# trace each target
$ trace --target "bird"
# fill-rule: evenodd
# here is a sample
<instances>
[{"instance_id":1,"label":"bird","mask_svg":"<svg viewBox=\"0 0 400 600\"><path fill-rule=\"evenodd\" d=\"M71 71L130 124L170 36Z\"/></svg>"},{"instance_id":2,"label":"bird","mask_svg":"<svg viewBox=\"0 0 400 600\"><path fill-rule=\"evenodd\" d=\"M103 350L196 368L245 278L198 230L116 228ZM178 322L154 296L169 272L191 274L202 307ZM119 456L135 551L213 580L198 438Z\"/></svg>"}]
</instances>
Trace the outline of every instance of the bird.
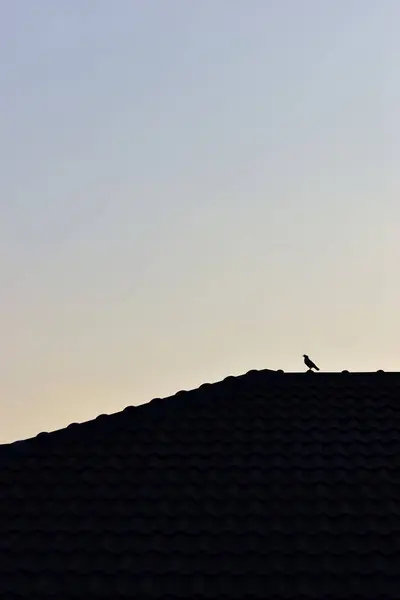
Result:
<instances>
[{"instance_id":1,"label":"bird","mask_svg":"<svg viewBox=\"0 0 400 600\"><path fill-rule=\"evenodd\" d=\"M317 371L321 370L315 365L315 363L307 356L309 355L304 354L303 356L305 365L311 370L315 369Z\"/></svg>"}]
</instances>

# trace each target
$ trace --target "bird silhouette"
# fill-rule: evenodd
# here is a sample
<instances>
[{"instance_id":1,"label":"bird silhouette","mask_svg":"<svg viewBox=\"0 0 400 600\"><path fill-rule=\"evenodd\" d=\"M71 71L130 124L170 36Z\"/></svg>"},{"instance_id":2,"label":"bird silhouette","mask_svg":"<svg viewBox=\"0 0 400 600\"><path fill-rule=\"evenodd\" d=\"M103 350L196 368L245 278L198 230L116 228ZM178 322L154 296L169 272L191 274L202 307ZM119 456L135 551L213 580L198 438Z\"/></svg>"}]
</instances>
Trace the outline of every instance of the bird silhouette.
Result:
<instances>
[{"instance_id":1,"label":"bird silhouette","mask_svg":"<svg viewBox=\"0 0 400 600\"><path fill-rule=\"evenodd\" d=\"M303 356L305 365L311 370L315 369L317 371L321 370L315 365L315 363L308 357L309 356L304 354Z\"/></svg>"}]
</instances>

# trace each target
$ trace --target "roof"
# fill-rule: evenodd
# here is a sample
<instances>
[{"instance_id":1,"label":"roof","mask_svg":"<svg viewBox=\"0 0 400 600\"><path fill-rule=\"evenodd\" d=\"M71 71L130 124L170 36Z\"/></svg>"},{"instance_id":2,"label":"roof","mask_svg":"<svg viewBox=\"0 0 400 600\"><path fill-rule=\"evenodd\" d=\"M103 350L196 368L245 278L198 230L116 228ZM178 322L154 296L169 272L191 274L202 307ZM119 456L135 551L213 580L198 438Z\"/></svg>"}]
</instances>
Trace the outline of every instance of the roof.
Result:
<instances>
[{"instance_id":1,"label":"roof","mask_svg":"<svg viewBox=\"0 0 400 600\"><path fill-rule=\"evenodd\" d=\"M79 425L0 448L0 597L38 599L201 598L397 598L400 587L400 544L400 373L315 373L287 374L269 371L254 371L162 400L160 399Z\"/></svg>"}]
</instances>

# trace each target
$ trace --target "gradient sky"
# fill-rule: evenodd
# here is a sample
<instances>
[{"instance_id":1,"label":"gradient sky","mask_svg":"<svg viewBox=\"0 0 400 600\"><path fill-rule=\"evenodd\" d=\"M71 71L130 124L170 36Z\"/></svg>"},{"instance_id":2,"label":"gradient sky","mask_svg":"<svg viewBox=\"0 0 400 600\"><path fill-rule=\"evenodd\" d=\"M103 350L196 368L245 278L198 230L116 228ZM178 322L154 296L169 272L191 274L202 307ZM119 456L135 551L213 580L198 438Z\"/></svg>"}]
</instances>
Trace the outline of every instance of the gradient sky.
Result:
<instances>
[{"instance_id":1,"label":"gradient sky","mask_svg":"<svg viewBox=\"0 0 400 600\"><path fill-rule=\"evenodd\" d=\"M5 443L108 413L252 369L303 370L302 353L308 353L323 370L400 370L400 198L399 169L400 147L400 2L394 0L4 0L0 0L0 315L0 442Z\"/></svg>"}]
</instances>

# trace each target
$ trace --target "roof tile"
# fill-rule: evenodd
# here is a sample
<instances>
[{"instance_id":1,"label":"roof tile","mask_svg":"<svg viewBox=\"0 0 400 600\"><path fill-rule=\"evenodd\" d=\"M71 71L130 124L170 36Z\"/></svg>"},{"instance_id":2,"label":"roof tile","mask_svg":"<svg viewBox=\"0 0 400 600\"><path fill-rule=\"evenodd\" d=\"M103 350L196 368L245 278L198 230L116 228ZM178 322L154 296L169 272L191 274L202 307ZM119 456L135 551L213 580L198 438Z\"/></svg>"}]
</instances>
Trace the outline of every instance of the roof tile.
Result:
<instances>
[{"instance_id":1,"label":"roof tile","mask_svg":"<svg viewBox=\"0 0 400 600\"><path fill-rule=\"evenodd\" d=\"M145 598L397 598L400 587L398 556L400 549L399 467L400 443L400 374L389 373L291 374L255 371L165 399L106 416L0 448L0 597L9 598Z\"/></svg>"}]
</instances>

